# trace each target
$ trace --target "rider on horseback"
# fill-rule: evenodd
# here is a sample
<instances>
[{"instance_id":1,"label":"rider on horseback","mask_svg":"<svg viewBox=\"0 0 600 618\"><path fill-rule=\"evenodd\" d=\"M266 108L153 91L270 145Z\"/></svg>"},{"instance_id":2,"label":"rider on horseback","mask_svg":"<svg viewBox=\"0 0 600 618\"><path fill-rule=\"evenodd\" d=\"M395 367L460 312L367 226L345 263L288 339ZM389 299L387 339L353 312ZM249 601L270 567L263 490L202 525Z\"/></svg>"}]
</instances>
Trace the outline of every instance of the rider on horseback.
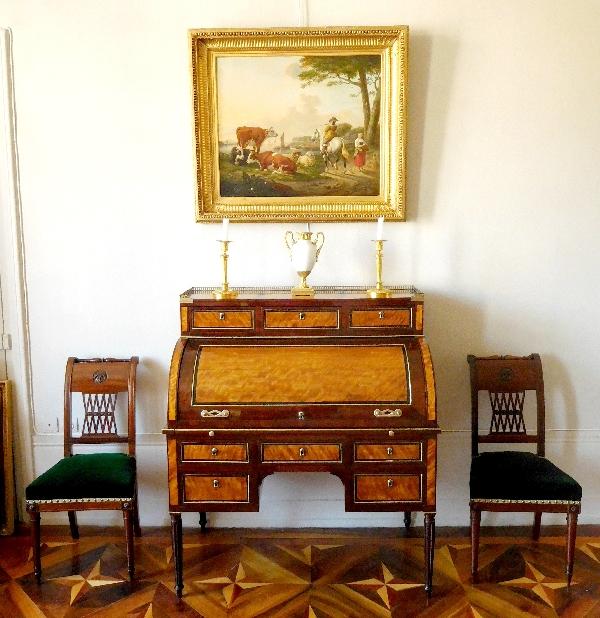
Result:
<instances>
[{"instance_id":1,"label":"rider on horseback","mask_svg":"<svg viewBox=\"0 0 600 618\"><path fill-rule=\"evenodd\" d=\"M338 121L334 116L329 120L329 124L325 128L322 141L322 151L325 151L327 146L332 139L336 136L337 132L337 128L336 124Z\"/></svg>"}]
</instances>

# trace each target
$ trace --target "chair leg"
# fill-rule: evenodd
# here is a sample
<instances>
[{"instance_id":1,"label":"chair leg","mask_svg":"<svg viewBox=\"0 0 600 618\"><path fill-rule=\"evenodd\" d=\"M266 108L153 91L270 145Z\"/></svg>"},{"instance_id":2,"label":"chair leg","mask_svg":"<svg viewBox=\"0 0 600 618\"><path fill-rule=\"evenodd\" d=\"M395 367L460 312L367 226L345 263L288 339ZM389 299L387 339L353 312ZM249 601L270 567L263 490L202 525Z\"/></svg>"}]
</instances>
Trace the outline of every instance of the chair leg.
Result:
<instances>
[{"instance_id":1,"label":"chair leg","mask_svg":"<svg viewBox=\"0 0 600 618\"><path fill-rule=\"evenodd\" d=\"M125 533L127 560L127 568L131 581L133 580L134 572L134 537L133 530L134 526L133 523L132 508L123 509L123 514Z\"/></svg>"},{"instance_id":2,"label":"chair leg","mask_svg":"<svg viewBox=\"0 0 600 618\"><path fill-rule=\"evenodd\" d=\"M74 540L79 539L78 525L76 511L72 511L68 511L68 516L71 535Z\"/></svg>"},{"instance_id":3,"label":"chair leg","mask_svg":"<svg viewBox=\"0 0 600 618\"><path fill-rule=\"evenodd\" d=\"M32 531L32 547L34 571L34 575L37 582L39 585L41 582L41 550L40 546L41 542L40 525L40 512L30 512L30 520Z\"/></svg>"},{"instance_id":4,"label":"chair leg","mask_svg":"<svg viewBox=\"0 0 600 618\"><path fill-rule=\"evenodd\" d=\"M574 555L577 528L578 512L576 511L569 511L567 515L567 540L566 563L567 586L570 586L573 571Z\"/></svg>"},{"instance_id":5,"label":"chair leg","mask_svg":"<svg viewBox=\"0 0 600 618\"><path fill-rule=\"evenodd\" d=\"M476 576L478 569L478 561L479 543L480 531L481 511L472 505L470 512L471 534L471 573L474 578Z\"/></svg>"},{"instance_id":6,"label":"chair leg","mask_svg":"<svg viewBox=\"0 0 600 618\"><path fill-rule=\"evenodd\" d=\"M139 517L138 498L137 486L136 486L133 504L133 519L134 533L136 537L141 537L141 529L139 521Z\"/></svg>"},{"instance_id":7,"label":"chair leg","mask_svg":"<svg viewBox=\"0 0 600 618\"><path fill-rule=\"evenodd\" d=\"M541 524L542 513L540 512L535 512L534 515L534 522L532 534L532 540L537 541L539 540Z\"/></svg>"}]
</instances>

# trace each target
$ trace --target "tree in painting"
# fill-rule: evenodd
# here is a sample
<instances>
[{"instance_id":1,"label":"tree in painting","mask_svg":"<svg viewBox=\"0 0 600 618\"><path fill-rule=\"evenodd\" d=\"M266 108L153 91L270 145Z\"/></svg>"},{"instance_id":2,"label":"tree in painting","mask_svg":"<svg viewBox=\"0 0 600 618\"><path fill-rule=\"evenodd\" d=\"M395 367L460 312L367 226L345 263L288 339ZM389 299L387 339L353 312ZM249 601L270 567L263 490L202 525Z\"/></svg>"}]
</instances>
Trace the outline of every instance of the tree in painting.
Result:
<instances>
[{"instance_id":1,"label":"tree in painting","mask_svg":"<svg viewBox=\"0 0 600 618\"><path fill-rule=\"evenodd\" d=\"M327 87L343 84L350 84L359 88L362 101L365 137L367 142L374 146L379 146L379 124L381 104L381 56L362 55L358 56L305 56L300 59L300 65L303 70L298 74L303 88L315 83L326 82Z\"/></svg>"}]
</instances>

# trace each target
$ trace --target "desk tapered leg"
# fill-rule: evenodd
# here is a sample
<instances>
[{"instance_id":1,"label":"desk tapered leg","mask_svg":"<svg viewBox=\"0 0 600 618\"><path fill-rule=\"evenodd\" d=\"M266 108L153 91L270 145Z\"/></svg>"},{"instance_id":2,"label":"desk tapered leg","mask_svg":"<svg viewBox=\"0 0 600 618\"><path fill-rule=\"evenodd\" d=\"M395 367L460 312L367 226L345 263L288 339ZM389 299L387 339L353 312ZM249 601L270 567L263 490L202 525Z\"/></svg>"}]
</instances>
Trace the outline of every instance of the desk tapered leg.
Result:
<instances>
[{"instance_id":1,"label":"desk tapered leg","mask_svg":"<svg viewBox=\"0 0 600 618\"><path fill-rule=\"evenodd\" d=\"M431 597L433 588L432 584L435 540L435 513L424 513L424 543L425 557L426 579L425 589L429 598Z\"/></svg>"},{"instance_id":2,"label":"desk tapered leg","mask_svg":"<svg viewBox=\"0 0 600 618\"><path fill-rule=\"evenodd\" d=\"M182 526L181 513L171 513L172 544L173 546L173 556L175 572L175 590L178 597L181 598L183 589L183 579L182 575L183 569L183 558L182 554L183 550L182 535Z\"/></svg>"}]
</instances>

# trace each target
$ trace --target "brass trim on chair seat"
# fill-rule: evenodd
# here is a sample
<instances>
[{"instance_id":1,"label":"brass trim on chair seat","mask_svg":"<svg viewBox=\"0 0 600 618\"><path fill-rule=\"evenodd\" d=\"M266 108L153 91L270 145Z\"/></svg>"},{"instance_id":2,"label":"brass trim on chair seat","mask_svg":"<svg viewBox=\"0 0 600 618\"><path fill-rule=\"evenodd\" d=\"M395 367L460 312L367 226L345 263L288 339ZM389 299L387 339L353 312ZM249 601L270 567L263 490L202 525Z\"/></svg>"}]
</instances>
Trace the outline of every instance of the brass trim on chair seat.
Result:
<instances>
[{"instance_id":1,"label":"brass trim on chair seat","mask_svg":"<svg viewBox=\"0 0 600 618\"><path fill-rule=\"evenodd\" d=\"M51 504L58 504L95 503L102 502L100 503L121 502L125 503L133 501L133 496L128 498L75 498L71 499L67 498L59 499L37 500L26 500L26 507L38 505Z\"/></svg>"}]
</instances>

